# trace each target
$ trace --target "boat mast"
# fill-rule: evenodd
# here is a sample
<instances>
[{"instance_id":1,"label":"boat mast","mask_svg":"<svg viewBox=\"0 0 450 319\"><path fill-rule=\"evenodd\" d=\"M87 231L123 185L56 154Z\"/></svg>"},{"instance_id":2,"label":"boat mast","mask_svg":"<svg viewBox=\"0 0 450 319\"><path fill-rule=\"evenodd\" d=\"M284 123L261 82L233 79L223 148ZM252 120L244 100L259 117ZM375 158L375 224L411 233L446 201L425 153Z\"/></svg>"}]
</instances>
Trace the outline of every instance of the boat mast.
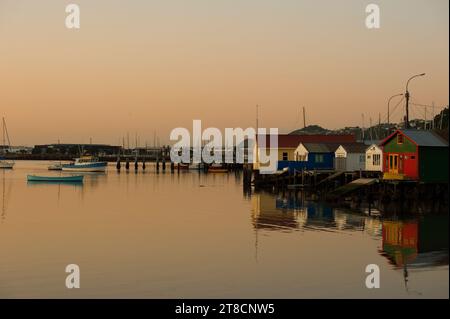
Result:
<instances>
[{"instance_id":1,"label":"boat mast","mask_svg":"<svg viewBox=\"0 0 450 319\"><path fill-rule=\"evenodd\" d=\"M9 149L11 145L9 136L6 124L5 118L4 117L2 118L3 122L3 147L6 146L5 141L6 143L5 138L6 135L6 139L8 142L8 149ZM4 152L4 147L3 150Z\"/></svg>"},{"instance_id":2,"label":"boat mast","mask_svg":"<svg viewBox=\"0 0 450 319\"><path fill-rule=\"evenodd\" d=\"M2 121L2 154L6 153L5 152L5 127L4 125L5 121L3 116Z\"/></svg>"}]
</instances>

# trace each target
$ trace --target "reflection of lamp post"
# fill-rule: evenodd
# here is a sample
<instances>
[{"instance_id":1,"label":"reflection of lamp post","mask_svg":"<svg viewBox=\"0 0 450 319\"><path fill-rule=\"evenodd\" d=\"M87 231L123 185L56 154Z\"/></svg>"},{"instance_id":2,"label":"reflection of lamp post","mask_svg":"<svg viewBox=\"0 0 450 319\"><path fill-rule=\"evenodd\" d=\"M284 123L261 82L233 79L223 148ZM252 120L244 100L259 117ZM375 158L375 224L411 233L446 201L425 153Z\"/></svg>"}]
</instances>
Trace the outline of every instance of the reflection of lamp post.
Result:
<instances>
[{"instance_id":1,"label":"reflection of lamp post","mask_svg":"<svg viewBox=\"0 0 450 319\"><path fill-rule=\"evenodd\" d=\"M401 94L397 94L390 97L388 101L387 119L388 129L389 131L390 119L390 103L393 98L399 96L403 96L403 93L399 93Z\"/></svg>"},{"instance_id":2,"label":"reflection of lamp post","mask_svg":"<svg viewBox=\"0 0 450 319\"><path fill-rule=\"evenodd\" d=\"M406 90L405 94L406 100L406 110L405 125L405 129L409 128L409 99L410 95L408 89L409 82L413 79L420 76L424 76L425 74L426 73L423 73L415 75L408 79L406 86Z\"/></svg>"}]
</instances>

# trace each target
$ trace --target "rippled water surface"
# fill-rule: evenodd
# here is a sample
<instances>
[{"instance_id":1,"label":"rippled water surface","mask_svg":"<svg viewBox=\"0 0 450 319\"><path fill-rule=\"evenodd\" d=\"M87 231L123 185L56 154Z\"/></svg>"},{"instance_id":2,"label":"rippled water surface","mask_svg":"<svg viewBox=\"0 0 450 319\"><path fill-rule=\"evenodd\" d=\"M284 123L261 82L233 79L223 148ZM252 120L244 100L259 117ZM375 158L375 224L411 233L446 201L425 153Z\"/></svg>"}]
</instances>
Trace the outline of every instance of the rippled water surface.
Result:
<instances>
[{"instance_id":1,"label":"rippled water surface","mask_svg":"<svg viewBox=\"0 0 450 319\"><path fill-rule=\"evenodd\" d=\"M322 203L305 202L300 199L271 194L243 192L241 176L234 174L203 174L192 172L156 174L150 164L145 173L132 171L117 173L112 165L107 174L86 174L83 185L27 183L26 174L59 174L46 171L47 162L17 162L14 170L0 172L1 184L0 241L0 298L213 298L217 297L258 298L344 298L348 297L361 298L448 298L448 216L436 215L418 218L392 217L387 219L330 207ZM79 265L81 273L81 289L67 289L65 267L73 263ZM380 266L380 289L367 289L365 268L369 263Z\"/></svg>"}]
</instances>

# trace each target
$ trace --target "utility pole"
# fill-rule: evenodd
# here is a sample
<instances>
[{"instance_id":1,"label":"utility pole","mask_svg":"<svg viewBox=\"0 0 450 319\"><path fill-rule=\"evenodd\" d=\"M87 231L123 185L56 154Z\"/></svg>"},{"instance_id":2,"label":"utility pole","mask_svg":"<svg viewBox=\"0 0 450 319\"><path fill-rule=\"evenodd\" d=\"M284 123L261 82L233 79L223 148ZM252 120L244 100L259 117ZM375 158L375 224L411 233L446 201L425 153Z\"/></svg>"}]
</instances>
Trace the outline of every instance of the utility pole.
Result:
<instances>
[{"instance_id":1,"label":"utility pole","mask_svg":"<svg viewBox=\"0 0 450 319\"><path fill-rule=\"evenodd\" d=\"M434 129L435 127L434 120L435 116L434 109L435 105L433 100L432 105L432 116L431 129Z\"/></svg>"},{"instance_id":2,"label":"utility pole","mask_svg":"<svg viewBox=\"0 0 450 319\"><path fill-rule=\"evenodd\" d=\"M364 114L362 114L362 140L364 141L365 134L364 129Z\"/></svg>"},{"instance_id":3,"label":"utility pole","mask_svg":"<svg viewBox=\"0 0 450 319\"><path fill-rule=\"evenodd\" d=\"M424 115L425 113L424 118L425 116L424 128L426 131L427 127L427 106L424 106Z\"/></svg>"},{"instance_id":4,"label":"utility pole","mask_svg":"<svg viewBox=\"0 0 450 319\"><path fill-rule=\"evenodd\" d=\"M405 125L405 129L408 129L409 127L409 102L410 94L408 88L409 82L413 79L417 77L424 76L425 74L426 73L423 73L415 75L408 79L406 86L405 99L406 97L406 108Z\"/></svg>"},{"instance_id":5,"label":"utility pole","mask_svg":"<svg viewBox=\"0 0 450 319\"><path fill-rule=\"evenodd\" d=\"M379 113L378 126L378 130L377 139L381 139L381 113Z\"/></svg>"},{"instance_id":6,"label":"utility pole","mask_svg":"<svg viewBox=\"0 0 450 319\"><path fill-rule=\"evenodd\" d=\"M306 128L306 116L305 114L306 110L305 112L305 107L303 107L303 120L304 128Z\"/></svg>"}]
</instances>

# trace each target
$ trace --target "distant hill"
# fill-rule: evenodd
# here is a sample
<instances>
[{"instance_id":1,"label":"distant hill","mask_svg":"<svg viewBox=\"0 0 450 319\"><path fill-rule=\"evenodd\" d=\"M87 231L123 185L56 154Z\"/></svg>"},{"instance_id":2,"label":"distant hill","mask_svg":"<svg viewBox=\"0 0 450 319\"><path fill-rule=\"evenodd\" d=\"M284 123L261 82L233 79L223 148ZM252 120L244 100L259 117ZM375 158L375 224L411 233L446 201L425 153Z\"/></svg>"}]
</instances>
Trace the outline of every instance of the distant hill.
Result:
<instances>
[{"instance_id":1,"label":"distant hill","mask_svg":"<svg viewBox=\"0 0 450 319\"><path fill-rule=\"evenodd\" d=\"M323 135L338 134L354 134L357 140L380 140L388 136L389 132L392 132L396 129L402 129L405 125L402 123L380 123L363 129L357 126L353 127L346 127L334 130L330 130L317 125L310 125L304 128L295 130L289 133L289 135L308 135L319 134ZM448 140L449 122L449 109L448 106L432 119L425 121L422 119L413 119L409 121L410 127L421 130L426 129L433 129L437 133L447 140Z\"/></svg>"},{"instance_id":2,"label":"distant hill","mask_svg":"<svg viewBox=\"0 0 450 319\"><path fill-rule=\"evenodd\" d=\"M289 135L305 135L324 134L329 134L331 131L327 129L323 128L318 125L310 125L304 128L295 130L289 133Z\"/></svg>"}]
</instances>

